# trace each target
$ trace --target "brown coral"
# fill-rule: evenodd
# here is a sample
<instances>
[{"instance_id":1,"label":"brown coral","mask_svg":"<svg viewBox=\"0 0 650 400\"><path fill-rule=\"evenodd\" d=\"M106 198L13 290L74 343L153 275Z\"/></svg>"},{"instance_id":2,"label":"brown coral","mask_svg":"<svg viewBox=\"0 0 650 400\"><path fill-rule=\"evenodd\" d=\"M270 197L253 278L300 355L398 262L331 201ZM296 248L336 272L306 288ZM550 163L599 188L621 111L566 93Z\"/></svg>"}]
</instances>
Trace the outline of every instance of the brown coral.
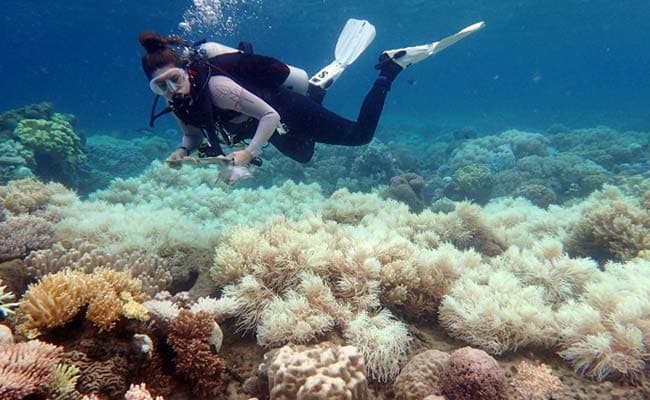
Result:
<instances>
[{"instance_id":1,"label":"brown coral","mask_svg":"<svg viewBox=\"0 0 650 400\"><path fill-rule=\"evenodd\" d=\"M506 382L505 374L495 359L482 350L469 347L464 347L453 352L450 357L440 377L440 391L449 400L503 400L507 399Z\"/></svg>"},{"instance_id":2,"label":"brown coral","mask_svg":"<svg viewBox=\"0 0 650 400\"><path fill-rule=\"evenodd\" d=\"M397 400L419 400L429 395L438 391L438 385L439 377L450 357L448 353L436 350L427 350L415 356L403 367L393 386Z\"/></svg>"},{"instance_id":3,"label":"brown coral","mask_svg":"<svg viewBox=\"0 0 650 400\"><path fill-rule=\"evenodd\" d=\"M224 376L226 369L226 360L211 351L210 339L216 323L211 316L204 312L192 313L186 310L182 310L170 325L167 341L172 347L176 355L176 371L183 376L192 384L194 394L201 398L212 400L224 395L227 382Z\"/></svg>"},{"instance_id":4,"label":"brown coral","mask_svg":"<svg viewBox=\"0 0 650 400\"><path fill-rule=\"evenodd\" d=\"M51 380L53 374L63 355L63 349L59 347L37 340L27 342L0 346L0 399L18 400L35 393L43 393Z\"/></svg>"}]
</instances>

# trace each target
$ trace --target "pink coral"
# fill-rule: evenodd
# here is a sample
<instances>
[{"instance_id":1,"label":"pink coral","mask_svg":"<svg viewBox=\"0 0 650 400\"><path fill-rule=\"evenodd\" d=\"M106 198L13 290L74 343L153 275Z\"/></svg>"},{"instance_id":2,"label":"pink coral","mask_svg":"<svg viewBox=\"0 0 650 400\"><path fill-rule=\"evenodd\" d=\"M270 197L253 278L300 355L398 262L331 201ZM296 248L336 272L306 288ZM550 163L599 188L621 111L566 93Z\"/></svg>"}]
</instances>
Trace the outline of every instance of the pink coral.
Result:
<instances>
[{"instance_id":1,"label":"pink coral","mask_svg":"<svg viewBox=\"0 0 650 400\"><path fill-rule=\"evenodd\" d=\"M146 388L146 386L143 382L141 385L131 385L129 389L125 395L125 400L154 400L153 396L149 392ZM164 400L163 396L156 396L155 400Z\"/></svg>"},{"instance_id":2,"label":"pink coral","mask_svg":"<svg viewBox=\"0 0 650 400\"><path fill-rule=\"evenodd\" d=\"M468 347L464 347L453 352L440 377L440 391L449 400L472 400L476 399L487 400L503 400L507 399L505 374L498 364L496 360L484 351Z\"/></svg>"},{"instance_id":3,"label":"pink coral","mask_svg":"<svg viewBox=\"0 0 650 400\"><path fill-rule=\"evenodd\" d=\"M63 353L63 348L35 340L27 342L0 346L0 399L21 399L27 396L40 392L51 380L56 367L61 360Z\"/></svg>"}]
</instances>

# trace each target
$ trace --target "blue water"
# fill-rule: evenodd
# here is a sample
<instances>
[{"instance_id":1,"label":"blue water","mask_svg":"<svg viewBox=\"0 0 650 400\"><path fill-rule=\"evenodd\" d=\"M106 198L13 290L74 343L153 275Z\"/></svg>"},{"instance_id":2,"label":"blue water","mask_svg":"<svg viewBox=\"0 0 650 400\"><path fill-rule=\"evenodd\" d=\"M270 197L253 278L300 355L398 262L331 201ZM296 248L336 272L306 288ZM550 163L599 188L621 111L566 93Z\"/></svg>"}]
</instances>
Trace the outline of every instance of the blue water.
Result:
<instances>
[{"instance_id":1,"label":"blue water","mask_svg":"<svg viewBox=\"0 0 650 400\"><path fill-rule=\"evenodd\" d=\"M337 34L348 17L367 18L377 27L377 38L364 56L347 71L328 96L326 105L352 118L376 74L371 68L381 50L437 40L475 21L486 20L488 28L437 56L406 71L395 85L386 105L386 114L400 114L442 125L473 126L494 131L509 127L543 129L557 122L578 128L604 124L615 128L647 130L650 125L650 55L648 44L650 25L650 5L647 0L565 0L556 2L527 0L381 1L249 1L242 5L225 7L225 15L234 21L235 28L207 27L187 38L198 39L203 36L235 46L241 38L252 42L257 52L274 56L313 73L331 60ZM57 111L77 114L79 127L88 133L126 134L146 125L152 97L139 64L143 51L136 40L141 31L148 28L164 34L179 33L184 11L192 10L192 1L89 1L72 0L57 2L4 0L0 27L1 77L4 96L0 97L0 112L39 101L52 101Z\"/></svg>"}]
</instances>

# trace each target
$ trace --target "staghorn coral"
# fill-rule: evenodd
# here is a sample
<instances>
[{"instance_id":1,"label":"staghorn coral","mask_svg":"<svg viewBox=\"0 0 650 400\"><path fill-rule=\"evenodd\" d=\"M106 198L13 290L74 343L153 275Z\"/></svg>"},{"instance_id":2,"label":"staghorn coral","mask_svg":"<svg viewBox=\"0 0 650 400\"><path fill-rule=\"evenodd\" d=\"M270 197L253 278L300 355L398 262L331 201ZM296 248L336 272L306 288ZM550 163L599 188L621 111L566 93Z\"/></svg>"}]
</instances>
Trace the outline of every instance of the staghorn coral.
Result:
<instances>
[{"instance_id":1,"label":"staghorn coral","mask_svg":"<svg viewBox=\"0 0 650 400\"><path fill-rule=\"evenodd\" d=\"M7 290L7 287L2 284L2 280L0 278L0 315L4 319L7 315L15 313L13 309L17 307L20 304L12 301L15 299L14 294Z\"/></svg>"},{"instance_id":2,"label":"staghorn coral","mask_svg":"<svg viewBox=\"0 0 650 400\"><path fill-rule=\"evenodd\" d=\"M200 398L213 399L223 394L227 385L227 378L225 377L226 361L218 355L213 353L211 349L211 340L214 340L213 331L217 325L211 316L206 313L201 312L194 314L186 310L181 310L179 314L170 324L167 340L175 352L175 359L176 371L187 379L192 385L193 393Z\"/></svg>"},{"instance_id":3,"label":"staghorn coral","mask_svg":"<svg viewBox=\"0 0 650 400\"><path fill-rule=\"evenodd\" d=\"M20 327L29 337L35 337L41 334L45 329L62 326L74 318L83 307L87 305L86 318L102 330L111 330L115 325L118 319L125 314L123 306L131 300L141 301L143 296L141 292L141 283L125 272L114 271L104 268L98 268L90 274L67 269L54 274L47 275L38 282L29 286L27 291L21 300L19 308L22 320ZM124 296L126 300L121 299L120 295ZM127 292L129 296L122 295Z\"/></svg>"},{"instance_id":4,"label":"staghorn coral","mask_svg":"<svg viewBox=\"0 0 650 400\"><path fill-rule=\"evenodd\" d=\"M452 352L440 376L440 392L449 400L503 400L507 399L505 372L500 367L496 360L483 351L469 347L465 347Z\"/></svg>"},{"instance_id":5,"label":"staghorn coral","mask_svg":"<svg viewBox=\"0 0 650 400\"><path fill-rule=\"evenodd\" d=\"M33 394L44 394L54 377L57 366L62 361L63 349L57 346L36 340L13 344L0 345L0 398L10 400L19 400Z\"/></svg>"},{"instance_id":6,"label":"staghorn coral","mask_svg":"<svg viewBox=\"0 0 650 400\"><path fill-rule=\"evenodd\" d=\"M626 196L619 190L612 186L606 186L600 191L593 193L582 205L581 217L571 228L571 232L566 243L569 253L580 256L590 256L601 262L609 260L618 261L625 261L633 259L641 252L650 249L650 211L639 204L638 200Z\"/></svg>"},{"instance_id":7,"label":"staghorn coral","mask_svg":"<svg viewBox=\"0 0 650 400\"><path fill-rule=\"evenodd\" d=\"M553 374L551 369L544 364L536 365L522 361L516 366L517 373L512 384L516 393L521 399L532 400L548 400L552 399L554 394L558 393L562 387L562 383L558 377Z\"/></svg>"},{"instance_id":8,"label":"staghorn coral","mask_svg":"<svg viewBox=\"0 0 650 400\"><path fill-rule=\"evenodd\" d=\"M395 395L398 400L420 400L433 393L437 393L440 376L444 368L450 357L448 353L436 350L427 350L412 357L401 370L393 385Z\"/></svg>"},{"instance_id":9,"label":"staghorn coral","mask_svg":"<svg viewBox=\"0 0 650 400\"><path fill-rule=\"evenodd\" d=\"M364 400L368 398L368 387L366 378L364 374L364 360L358 349L352 346L338 346L326 342L313 346L285 346L275 353L274 357L268 366L268 382L271 400L305 400L309 399L316 400L341 399L358 400Z\"/></svg>"}]
</instances>

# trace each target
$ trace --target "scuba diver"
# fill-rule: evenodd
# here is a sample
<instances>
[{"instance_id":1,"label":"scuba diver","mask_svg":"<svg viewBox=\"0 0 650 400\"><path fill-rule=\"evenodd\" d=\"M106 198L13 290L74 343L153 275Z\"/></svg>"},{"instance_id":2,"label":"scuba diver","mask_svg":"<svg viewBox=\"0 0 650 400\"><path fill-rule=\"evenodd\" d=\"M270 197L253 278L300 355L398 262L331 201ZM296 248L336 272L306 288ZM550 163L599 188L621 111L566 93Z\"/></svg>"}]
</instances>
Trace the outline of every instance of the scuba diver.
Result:
<instances>
[{"instance_id":1,"label":"scuba diver","mask_svg":"<svg viewBox=\"0 0 650 400\"><path fill-rule=\"evenodd\" d=\"M150 32L143 32L138 39L147 52L142 59L142 67L150 82L150 88L156 95L152 111L150 125L161 115L171 111L183 132L182 143L167 159L170 164L188 159L191 152L199 148L199 157L219 157L237 168L261 164L260 156L265 145L270 143L285 155L301 163L307 162L313 157L315 143L350 146L367 145L374 136L387 94L394 80L402 70L442 50L485 26L483 22L476 23L440 41L419 46L383 51L375 68L380 72L363 102L356 121L346 119L325 108L321 104L326 91L343 72L365 50L375 37L375 29L368 21L349 19L337 42L334 61L309 79L305 70L284 64L275 58L254 54L251 44L241 43L238 49L211 42L200 42L191 46L177 37L162 37ZM160 95L167 101L168 107L160 113L154 113ZM227 156L222 149L221 144L229 145L232 150Z\"/></svg>"}]
</instances>

